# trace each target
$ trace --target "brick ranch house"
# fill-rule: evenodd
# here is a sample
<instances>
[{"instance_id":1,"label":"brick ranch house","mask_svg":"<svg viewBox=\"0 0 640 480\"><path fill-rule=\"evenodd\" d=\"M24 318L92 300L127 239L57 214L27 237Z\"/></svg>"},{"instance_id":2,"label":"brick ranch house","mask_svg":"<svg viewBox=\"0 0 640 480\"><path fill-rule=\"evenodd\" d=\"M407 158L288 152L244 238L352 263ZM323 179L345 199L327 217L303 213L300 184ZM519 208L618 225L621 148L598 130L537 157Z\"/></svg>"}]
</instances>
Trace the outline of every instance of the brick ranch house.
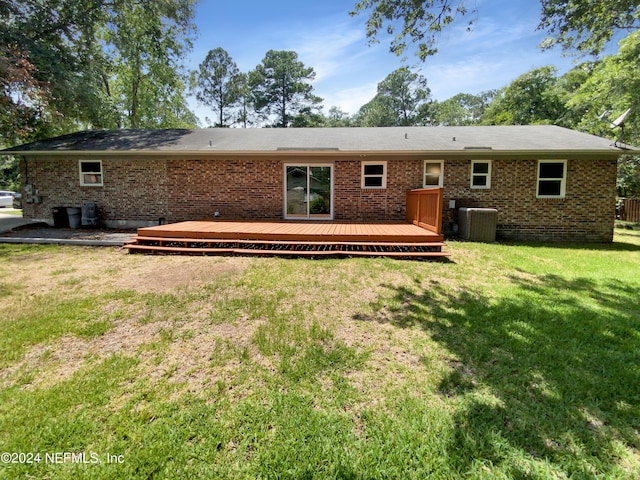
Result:
<instances>
[{"instance_id":1,"label":"brick ranch house","mask_svg":"<svg viewBox=\"0 0 640 480\"><path fill-rule=\"evenodd\" d=\"M626 151L609 140L555 126L539 126L509 126L270 129L129 130L80 132L8 149L0 153L21 156L24 217L52 222L52 209L57 206L80 206L86 202L96 203L102 222L111 227L136 227L207 218L352 221L405 220L407 190L436 187L443 187L443 231L453 232L459 207L482 207L498 209L498 239L612 242L615 211L617 159Z\"/></svg>"}]
</instances>

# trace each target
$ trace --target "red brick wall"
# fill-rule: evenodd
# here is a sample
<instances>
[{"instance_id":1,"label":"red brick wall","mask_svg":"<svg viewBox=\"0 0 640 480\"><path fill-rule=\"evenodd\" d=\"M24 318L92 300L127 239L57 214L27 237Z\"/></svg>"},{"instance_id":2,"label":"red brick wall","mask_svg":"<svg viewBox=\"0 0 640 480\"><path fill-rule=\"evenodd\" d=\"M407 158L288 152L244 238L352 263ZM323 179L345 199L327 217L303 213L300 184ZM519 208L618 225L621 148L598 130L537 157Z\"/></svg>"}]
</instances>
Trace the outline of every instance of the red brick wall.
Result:
<instances>
[{"instance_id":1,"label":"red brick wall","mask_svg":"<svg viewBox=\"0 0 640 480\"><path fill-rule=\"evenodd\" d=\"M168 184L176 186L169 193L169 206L166 214L170 221L210 218L218 211L224 219L281 219L283 212L283 162L278 160L264 159L221 159L215 160L197 159L187 160L167 160Z\"/></svg>"},{"instance_id":2,"label":"red brick wall","mask_svg":"<svg viewBox=\"0 0 640 480\"><path fill-rule=\"evenodd\" d=\"M456 208L467 207L496 208L498 212L498 237L515 240L590 241L612 241L615 212L615 191L617 164L615 160L586 160L568 159L567 166L566 195L564 199L546 199L536 198L538 160L492 160L491 189L470 189L471 160L452 160L445 163L444 198L444 227L449 229L456 220L456 210L448 210L449 200L456 199Z\"/></svg>"},{"instance_id":3,"label":"red brick wall","mask_svg":"<svg viewBox=\"0 0 640 480\"><path fill-rule=\"evenodd\" d=\"M40 204L24 203L24 213L27 218L52 219L51 208L58 206L79 206L85 202L95 202L103 219L114 225L127 221L134 224L157 223L161 218L169 222L213 217L216 210L225 219L281 219L283 215L283 159L261 158L206 159L132 158L103 158L104 187L83 187L79 185L78 158L92 159L88 157L55 157L31 158L21 164L25 183L35 185L44 201ZM567 160L566 198L562 199L536 199L537 159L493 159L492 164L491 189L470 189L471 159L446 159L444 170L444 203L443 228L451 232L459 207L482 207L498 209L498 237L519 240L544 240L611 241L615 214L616 160ZM331 159L334 165L334 219L341 221L405 220L406 190L422 187L423 159L387 159L387 189L361 189L361 158ZM456 200L456 210L449 209L449 200ZM383 159L367 157L366 161Z\"/></svg>"},{"instance_id":4,"label":"red brick wall","mask_svg":"<svg viewBox=\"0 0 640 480\"><path fill-rule=\"evenodd\" d=\"M339 161L335 163L334 181L335 219L349 221L377 221L386 220L401 221L405 219L406 194L408 190L422 187L422 162L417 160L393 160L387 159L387 189L361 189L361 160L349 160ZM368 162L377 159L367 158Z\"/></svg>"},{"instance_id":5,"label":"red brick wall","mask_svg":"<svg viewBox=\"0 0 640 480\"><path fill-rule=\"evenodd\" d=\"M96 203L103 220L115 225L118 220L126 220L136 223L157 223L160 217L166 217L168 204L166 176L166 162L162 160L141 158L132 159L110 158L95 158L102 160L104 187L80 186L78 159L91 160L90 156L71 158L56 157L30 159L21 162L23 183L32 185L42 197L42 203L27 203L27 197L23 191L23 209L25 217L51 221L52 217L51 209L58 206L79 207L86 202Z\"/></svg>"},{"instance_id":6,"label":"red brick wall","mask_svg":"<svg viewBox=\"0 0 640 480\"><path fill-rule=\"evenodd\" d=\"M232 159L220 160L191 159L187 160L168 160L168 184L178 186L169 192L169 203L167 218L172 221L211 217L217 210L223 218L248 219L256 218L269 219L279 219L283 218L284 192L284 161L268 159ZM388 162L388 181L386 189L361 189L361 160L331 160L334 166L334 219L346 221L381 220L404 220L405 213L406 190L420 186L421 164L415 161L404 161ZM287 160L286 163L295 163L296 160Z\"/></svg>"}]
</instances>

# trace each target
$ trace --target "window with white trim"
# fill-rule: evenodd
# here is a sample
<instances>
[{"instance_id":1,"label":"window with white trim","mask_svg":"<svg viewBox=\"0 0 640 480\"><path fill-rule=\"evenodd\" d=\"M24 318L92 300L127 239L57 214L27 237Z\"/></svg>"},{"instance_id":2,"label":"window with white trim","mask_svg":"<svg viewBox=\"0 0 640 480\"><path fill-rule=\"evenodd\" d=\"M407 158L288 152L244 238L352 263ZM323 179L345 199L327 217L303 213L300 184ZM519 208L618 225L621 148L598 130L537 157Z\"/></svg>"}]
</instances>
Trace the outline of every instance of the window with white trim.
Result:
<instances>
[{"instance_id":1,"label":"window with white trim","mask_svg":"<svg viewBox=\"0 0 640 480\"><path fill-rule=\"evenodd\" d=\"M567 160L538 160L537 187L537 198L564 198L566 191Z\"/></svg>"},{"instance_id":2,"label":"window with white trim","mask_svg":"<svg viewBox=\"0 0 640 480\"><path fill-rule=\"evenodd\" d=\"M436 188L443 187L443 183L444 161L440 160L435 161L429 160L425 160L424 164L423 187L426 188Z\"/></svg>"},{"instance_id":3,"label":"window with white trim","mask_svg":"<svg viewBox=\"0 0 640 480\"><path fill-rule=\"evenodd\" d=\"M103 179L102 160L79 160L80 184L82 186L103 186Z\"/></svg>"},{"instance_id":4,"label":"window with white trim","mask_svg":"<svg viewBox=\"0 0 640 480\"><path fill-rule=\"evenodd\" d=\"M368 161L366 162L362 162L362 177L361 186L363 189L374 188L385 189L387 184L387 162L380 162Z\"/></svg>"},{"instance_id":5,"label":"window with white trim","mask_svg":"<svg viewBox=\"0 0 640 480\"><path fill-rule=\"evenodd\" d=\"M491 172L492 164L491 160L471 160L471 183L470 187L473 189L491 189Z\"/></svg>"}]
</instances>

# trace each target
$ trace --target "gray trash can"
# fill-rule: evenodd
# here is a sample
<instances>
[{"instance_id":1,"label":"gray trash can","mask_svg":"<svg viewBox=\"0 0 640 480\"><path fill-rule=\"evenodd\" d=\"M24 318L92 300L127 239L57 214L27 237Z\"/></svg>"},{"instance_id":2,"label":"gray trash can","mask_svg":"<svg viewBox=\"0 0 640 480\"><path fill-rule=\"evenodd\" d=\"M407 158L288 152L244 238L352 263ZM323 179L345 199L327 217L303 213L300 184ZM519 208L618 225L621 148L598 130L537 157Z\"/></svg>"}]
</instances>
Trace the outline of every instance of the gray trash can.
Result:
<instances>
[{"instance_id":1,"label":"gray trash can","mask_svg":"<svg viewBox=\"0 0 640 480\"><path fill-rule=\"evenodd\" d=\"M67 211L67 207L58 206L60 207L55 207L51 209L52 214L53 218L54 228L69 228L69 220Z\"/></svg>"},{"instance_id":2,"label":"gray trash can","mask_svg":"<svg viewBox=\"0 0 640 480\"><path fill-rule=\"evenodd\" d=\"M68 206L67 211L69 222L69 227L76 229L81 226L81 208L69 207Z\"/></svg>"},{"instance_id":3,"label":"gray trash can","mask_svg":"<svg viewBox=\"0 0 640 480\"><path fill-rule=\"evenodd\" d=\"M84 226L97 226L98 222L97 207L98 206L94 203L89 202L82 205L82 213L81 224Z\"/></svg>"}]
</instances>

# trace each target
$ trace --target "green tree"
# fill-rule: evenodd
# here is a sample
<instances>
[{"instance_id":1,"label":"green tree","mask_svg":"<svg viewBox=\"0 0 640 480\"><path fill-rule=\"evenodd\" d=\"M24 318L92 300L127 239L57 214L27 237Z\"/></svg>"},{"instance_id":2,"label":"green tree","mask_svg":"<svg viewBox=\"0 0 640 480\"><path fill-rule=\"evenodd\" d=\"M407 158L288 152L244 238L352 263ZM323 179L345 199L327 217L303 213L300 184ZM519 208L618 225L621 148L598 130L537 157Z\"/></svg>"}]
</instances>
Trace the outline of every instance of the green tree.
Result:
<instances>
[{"instance_id":1,"label":"green tree","mask_svg":"<svg viewBox=\"0 0 640 480\"><path fill-rule=\"evenodd\" d=\"M256 124L258 121L254 105L254 100L249 83L249 75L245 73L239 73L237 77L238 91L238 108L236 117L234 123L240 125L244 128Z\"/></svg>"},{"instance_id":2,"label":"green tree","mask_svg":"<svg viewBox=\"0 0 640 480\"><path fill-rule=\"evenodd\" d=\"M51 100L51 93L46 83L36 79L34 75L35 66L31 63L27 55L8 47L0 47L0 147L6 147L23 138L27 137L48 121L47 116L48 105Z\"/></svg>"},{"instance_id":3,"label":"green tree","mask_svg":"<svg viewBox=\"0 0 640 480\"><path fill-rule=\"evenodd\" d=\"M565 50L575 49L580 52L595 55L601 52L604 46L612 37L616 31L625 30L636 30L640 25L640 0L541 0L542 6L542 14L540 24L540 28L547 30L552 35L543 44L544 49L559 44Z\"/></svg>"},{"instance_id":4,"label":"green tree","mask_svg":"<svg viewBox=\"0 0 640 480\"><path fill-rule=\"evenodd\" d=\"M9 143L71 131L86 127L149 126L173 126L196 121L183 96L184 80L179 70L184 53L190 48L194 0L160 0L153 2L132 2L125 0L6 0L0 3L0 11L3 21L0 25L0 101L2 108L0 125L3 142Z\"/></svg>"},{"instance_id":5,"label":"green tree","mask_svg":"<svg viewBox=\"0 0 640 480\"><path fill-rule=\"evenodd\" d=\"M478 95L467 94L463 93L458 94L453 97L442 102L435 102L432 106L432 117L431 121L433 125L454 126L476 125L482 121L486 110L496 96L497 91L491 90L492 91L483 92Z\"/></svg>"},{"instance_id":6,"label":"green tree","mask_svg":"<svg viewBox=\"0 0 640 480\"><path fill-rule=\"evenodd\" d=\"M332 106L329 111L325 118L325 125L328 127L348 127L352 126L353 121L350 115L342 110L338 107Z\"/></svg>"},{"instance_id":7,"label":"green tree","mask_svg":"<svg viewBox=\"0 0 640 480\"><path fill-rule=\"evenodd\" d=\"M482 124L504 125L555 124L565 115L566 108L557 89L556 67L547 66L532 70L520 76L508 86L499 91L495 99L486 110Z\"/></svg>"},{"instance_id":8,"label":"green tree","mask_svg":"<svg viewBox=\"0 0 640 480\"><path fill-rule=\"evenodd\" d=\"M110 97L120 113L119 126L134 128L155 128L192 126L196 123L194 114L189 111L184 94L186 86L186 76L181 70L182 59L191 46L192 25L194 0L157 0L153 2L124 2L110 20L111 29L106 27L101 30L101 37L110 48L103 49L106 59L102 64L111 68L103 74L106 86L110 81L110 86L102 92Z\"/></svg>"},{"instance_id":9,"label":"green tree","mask_svg":"<svg viewBox=\"0 0 640 480\"><path fill-rule=\"evenodd\" d=\"M319 109L322 99L313 94L313 87L310 82L315 78L315 70L311 67L307 67L299 60L296 51L281 51L269 50L262 61L249 75L249 82L254 98L254 104L257 111L266 119L274 115L276 119L273 125L279 127L286 127L290 126L295 116L308 114Z\"/></svg>"},{"instance_id":10,"label":"green tree","mask_svg":"<svg viewBox=\"0 0 640 480\"><path fill-rule=\"evenodd\" d=\"M430 90L427 86L427 79L423 76L417 73L410 71L407 67L402 67L389 74L378 86L378 95L389 99L389 103L398 120L397 124L402 126L419 124L423 120L426 113L425 106L429 103L431 94Z\"/></svg>"},{"instance_id":11,"label":"green tree","mask_svg":"<svg viewBox=\"0 0 640 480\"><path fill-rule=\"evenodd\" d=\"M11 143L21 140L54 133L58 130L64 130L72 119L87 117L86 100L90 98L94 84L84 68L87 64L90 50L87 46L94 41L95 25L102 22L104 0L6 0L0 3L0 16L3 20L0 24L0 103L2 107L0 127L3 141Z\"/></svg>"},{"instance_id":12,"label":"green tree","mask_svg":"<svg viewBox=\"0 0 640 480\"><path fill-rule=\"evenodd\" d=\"M195 73L195 91L198 101L217 110L218 118L217 127L227 127L232 119L232 113L228 111L239 104L241 95L242 80L239 69L227 51L220 47L209 51L205 59L199 66L199 70Z\"/></svg>"},{"instance_id":13,"label":"green tree","mask_svg":"<svg viewBox=\"0 0 640 480\"><path fill-rule=\"evenodd\" d=\"M556 124L569 128L576 128L587 111L591 107L583 108L579 108L571 104L571 100L583 84L588 81L598 63L597 61L587 61L575 67L557 79L555 88L559 99L564 106L564 110L563 115L556 120Z\"/></svg>"},{"instance_id":14,"label":"green tree","mask_svg":"<svg viewBox=\"0 0 640 480\"><path fill-rule=\"evenodd\" d=\"M290 124L291 127L302 128L313 128L326 127L326 119L321 112L310 110L312 109L302 109L298 114L294 116Z\"/></svg>"},{"instance_id":15,"label":"green tree","mask_svg":"<svg viewBox=\"0 0 640 480\"><path fill-rule=\"evenodd\" d=\"M417 56L423 61L429 56L437 52L436 44L441 32L459 18L464 18L468 29L472 27L477 17L475 3L468 0L361 0L355 6L352 15L367 13L366 33L370 43L375 43L381 30L392 36L389 50L398 55L403 55L409 42L417 45ZM624 29L636 29L640 24L640 2L636 0L540 0L542 6L539 28L548 31L551 36L542 46L547 48L559 43L566 50L574 49L584 53L599 53L615 32Z\"/></svg>"},{"instance_id":16,"label":"green tree","mask_svg":"<svg viewBox=\"0 0 640 480\"><path fill-rule=\"evenodd\" d=\"M592 65L589 75L567 102L570 109L582 113L576 128L593 134L610 138L621 146L625 144L640 145L640 79L637 74L640 69L640 30L621 40L618 53L606 57L601 61ZM620 195L640 197L640 156L625 156L620 159L618 171L618 188ZM622 126L615 126L610 123L619 117L629 109L631 109Z\"/></svg>"},{"instance_id":17,"label":"green tree","mask_svg":"<svg viewBox=\"0 0 640 480\"><path fill-rule=\"evenodd\" d=\"M581 130L598 135L617 139L632 144L640 144L640 79L637 74L640 69L640 31L633 33L621 41L617 54L608 56L601 61L594 65L590 74L575 92L568 102L570 108L583 112L581 119L577 126ZM612 129L610 122L630 108L631 112L625 122L624 129L624 136L620 128Z\"/></svg>"},{"instance_id":18,"label":"green tree","mask_svg":"<svg viewBox=\"0 0 640 480\"><path fill-rule=\"evenodd\" d=\"M0 156L0 189L6 190L19 191L20 181L19 162L19 158L14 156Z\"/></svg>"},{"instance_id":19,"label":"green tree","mask_svg":"<svg viewBox=\"0 0 640 480\"><path fill-rule=\"evenodd\" d=\"M625 155L620 158L618 165L618 179L617 181L618 195L622 197L629 197L640 198L640 156Z\"/></svg>"},{"instance_id":20,"label":"green tree","mask_svg":"<svg viewBox=\"0 0 640 480\"><path fill-rule=\"evenodd\" d=\"M440 33L447 25L452 24L457 17L467 16L472 18L476 12L475 8L468 8L468 0L361 0L355 6L350 15L356 15L366 11L370 14L366 24L366 34L370 44L376 43L379 32L383 30L393 37L389 50L397 55L401 55L406 51L408 39L417 45L417 56L424 61L427 57L437 53L436 43ZM468 21L469 28L473 23L473 19Z\"/></svg>"},{"instance_id":21,"label":"green tree","mask_svg":"<svg viewBox=\"0 0 640 480\"><path fill-rule=\"evenodd\" d=\"M427 80L423 75L410 71L407 67L402 67L389 74L383 81L378 84L376 97L361 108L357 116L359 124L363 126L404 126L428 123L430 99L430 91L427 85Z\"/></svg>"},{"instance_id":22,"label":"green tree","mask_svg":"<svg viewBox=\"0 0 640 480\"><path fill-rule=\"evenodd\" d=\"M381 127L396 126L398 123L398 118L394 112L389 98L377 94L372 100L361 106L355 117L355 122L357 126L364 127Z\"/></svg>"}]
</instances>

